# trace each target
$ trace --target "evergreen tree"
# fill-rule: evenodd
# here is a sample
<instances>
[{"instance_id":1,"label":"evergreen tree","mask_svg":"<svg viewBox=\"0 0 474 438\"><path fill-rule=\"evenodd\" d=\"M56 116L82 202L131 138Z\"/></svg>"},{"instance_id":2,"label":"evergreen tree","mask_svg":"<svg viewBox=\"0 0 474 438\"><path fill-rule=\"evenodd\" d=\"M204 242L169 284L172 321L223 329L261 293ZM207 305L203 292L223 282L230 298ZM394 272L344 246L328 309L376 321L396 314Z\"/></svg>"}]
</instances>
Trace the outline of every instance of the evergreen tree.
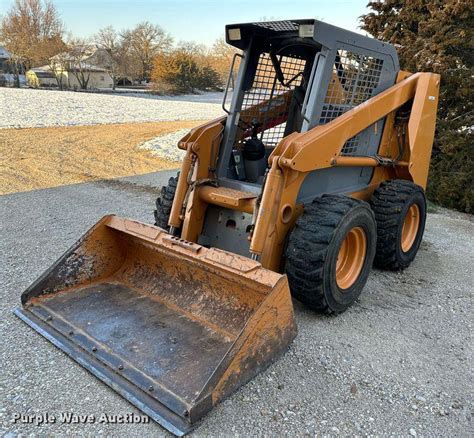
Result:
<instances>
[{"instance_id":1,"label":"evergreen tree","mask_svg":"<svg viewBox=\"0 0 474 438\"><path fill-rule=\"evenodd\" d=\"M472 0L386 0L369 2L368 6L372 11L361 17L362 28L375 37L395 45L399 54L401 68L412 72L427 71L441 74L441 84L437 126L428 185L428 195L431 200L442 205L470 213L474 212L474 146L473 142L474 120L473 95L474 21Z\"/></svg>"},{"instance_id":2,"label":"evergreen tree","mask_svg":"<svg viewBox=\"0 0 474 438\"><path fill-rule=\"evenodd\" d=\"M195 93L199 90L215 89L219 89L221 83L219 75L210 65L205 55L199 50L188 45L187 47L179 47L166 55L157 56L154 61L154 67L152 73L152 80L158 85L166 90L176 93Z\"/></svg>"}]
</instances>

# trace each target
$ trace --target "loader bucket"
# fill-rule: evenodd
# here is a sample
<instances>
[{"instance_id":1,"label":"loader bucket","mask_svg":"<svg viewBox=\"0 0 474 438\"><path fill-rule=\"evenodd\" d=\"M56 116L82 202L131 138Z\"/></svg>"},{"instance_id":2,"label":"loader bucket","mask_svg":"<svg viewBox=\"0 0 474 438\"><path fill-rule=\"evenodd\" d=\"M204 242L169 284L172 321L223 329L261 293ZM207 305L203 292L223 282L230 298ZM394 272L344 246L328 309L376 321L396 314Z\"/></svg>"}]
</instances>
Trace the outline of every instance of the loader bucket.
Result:
<instances>
[{"instance_id":1,"label":"loader bucket","mask_svg":"<svg viewBox=\"0 0 474 438\"><path fill-rule=\"evenodd\" d=\"M106 216L92 228L28 289L22 295L22 306L14 312L29 325L152 418L177 436L187 433L215 404L259 373L284 352L296 334L292 305L286 277L265 269L256 261L214 248L209 249L172 236L157 227L113 216Z\"/></svg>"}]
</instances>

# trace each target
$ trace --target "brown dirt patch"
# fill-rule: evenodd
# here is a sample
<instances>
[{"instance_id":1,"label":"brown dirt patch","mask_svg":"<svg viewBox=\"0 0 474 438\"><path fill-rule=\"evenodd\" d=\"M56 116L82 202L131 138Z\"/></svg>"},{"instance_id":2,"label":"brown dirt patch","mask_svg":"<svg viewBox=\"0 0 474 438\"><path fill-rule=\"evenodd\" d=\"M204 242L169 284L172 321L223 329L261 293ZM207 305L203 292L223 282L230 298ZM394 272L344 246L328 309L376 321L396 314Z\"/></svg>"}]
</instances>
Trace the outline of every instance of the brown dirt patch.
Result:
<instances>
[{"instance_id":1,"label":"brown dirt patch","mask_svg":"<svg viewBox=\"0 0 474 438\"><path fill-rule=\"evenodd\" d=\"M149 151L138 149L137 145L154 137L170 133L180 129L193 127L202 122L196 121L173 121L163 122L64 127L12 129L0 129L0 194L4 194L95 180L142 174L155 171L177 167L176 163L169 162L152 155Z\"/></svg>"}]
</instances>

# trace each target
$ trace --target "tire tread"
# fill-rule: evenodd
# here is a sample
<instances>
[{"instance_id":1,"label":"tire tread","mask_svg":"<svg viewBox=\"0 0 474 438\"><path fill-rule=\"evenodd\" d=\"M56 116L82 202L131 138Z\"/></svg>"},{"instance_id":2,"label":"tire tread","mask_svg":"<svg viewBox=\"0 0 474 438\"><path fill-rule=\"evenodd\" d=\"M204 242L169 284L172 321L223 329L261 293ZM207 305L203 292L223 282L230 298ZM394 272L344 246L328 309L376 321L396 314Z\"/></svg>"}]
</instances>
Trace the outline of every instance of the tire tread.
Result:
<instances>
[{"instance_id":1,"label":"tire tread","mask_svg":"<svg viewBox=\"0 0 474 438\"><path fill-rule=\"evenodd\" d=\"M330 308L324 293L323 272L329 245L339 225L347 213L356 206L367 203L349 197L338 195L323 195L305 207L304 212L297 221L295 227L292 231L286 253L286 271L292 295L311 309L327 314L339 313Z\"/></svg>"},{"instance_id":2,"label":"tire tread","mask_svg":"<svg viewBox=\"0 0 474 438\"><path fill-rule=\"evenodd\" d=\"M167 185L162 187L161 186L160 195L156 201L156 208L154 211L155 225L166 230L169 230L168 222L171 211L172 206L176 191L179 175L179 171L175 177L170 177Z\"/></svg>"},{"instance_id":3,"label":"tire tread","mask_svg":"<svg viewBox=\"0 0 474 438\"><path fill-rule=\"evenodd\" d=\"M377 237L376 256L374 262L375 266L382 269L395 270L405 269L408 265L402 262L397 256L397 245L399 244L397 236L399 224L402 219L401 214L406 202L417 192L424 193L423 189L419 186L410 181L404 180L388 180L381 183L379 187L374 191L370 204L374 212L377 225Z\"/></svg>"}]
</instances>

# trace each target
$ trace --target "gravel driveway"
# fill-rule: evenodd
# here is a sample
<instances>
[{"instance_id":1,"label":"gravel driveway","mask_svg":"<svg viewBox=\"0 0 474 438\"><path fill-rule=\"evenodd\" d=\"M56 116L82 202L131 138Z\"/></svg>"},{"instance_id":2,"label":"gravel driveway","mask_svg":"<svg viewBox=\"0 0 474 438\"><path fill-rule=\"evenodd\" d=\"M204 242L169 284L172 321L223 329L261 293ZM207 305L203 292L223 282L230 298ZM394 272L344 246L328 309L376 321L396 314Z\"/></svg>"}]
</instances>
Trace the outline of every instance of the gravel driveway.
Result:
<instances>
[{"instance_id":1,"label":"gravel driveway","mask_svg":"<svg viewBox=\"0 0 474 438\"><path fill-rule=\"evenodd\" d=\"M215 409L195 433L199 435L326 435L467 436L471 434L472 384L472 310L474 231L472 217L442 210L429 214L425 238L416 261L403 274L374 271L358 304L339 317L333 318L314 314L295 301L299 335L283 358ZM18 304L21 292L93 223L103 215L112 212L150 222L157 189L173 172L163 172L138 177L68 186L3 196L0 200L2 287L1 298L1 408L3 432L48 435L57 434L131 436L166 435L157 424L53 424L47 425L13 424L13 413L29 413L124 414L138 411L16 318L10 311Z\"/></svg>"},{"instance_id":2,"label":"gravel driveway","mask_svg":"<svg viewBox=\"0 0 474 438\"><path fill-rule=\"evenodd\" d=\"M220 102L222 93L209 93L202 95L191 95L170 97L106 94L65 91L6 88L0 88L0 128L37 127L105 124L135 122L183 120L206 120L216 118L223 114Z\"/></svg>"}]
</instances>

